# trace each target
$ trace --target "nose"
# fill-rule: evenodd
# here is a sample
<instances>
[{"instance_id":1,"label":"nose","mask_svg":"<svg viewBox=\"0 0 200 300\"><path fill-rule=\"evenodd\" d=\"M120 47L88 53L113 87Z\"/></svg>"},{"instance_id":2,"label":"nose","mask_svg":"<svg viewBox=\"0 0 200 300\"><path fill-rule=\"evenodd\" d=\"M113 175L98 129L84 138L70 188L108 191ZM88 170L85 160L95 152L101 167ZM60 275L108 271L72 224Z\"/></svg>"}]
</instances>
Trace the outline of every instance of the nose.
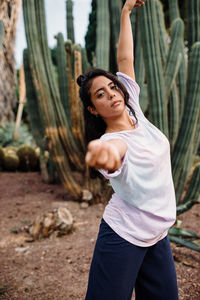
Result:
<instances>
[{"instance_id":1,"label":"nose","mask_svg":"<svg viewBox=\"0 0 200 300\"><path fill-rule=\"evenodd\" d=\"M108 97L109 95L109 100L112 100L115 96L115 92L111 90L111 92L110 90Z\"/></svg>"}]
</instances>

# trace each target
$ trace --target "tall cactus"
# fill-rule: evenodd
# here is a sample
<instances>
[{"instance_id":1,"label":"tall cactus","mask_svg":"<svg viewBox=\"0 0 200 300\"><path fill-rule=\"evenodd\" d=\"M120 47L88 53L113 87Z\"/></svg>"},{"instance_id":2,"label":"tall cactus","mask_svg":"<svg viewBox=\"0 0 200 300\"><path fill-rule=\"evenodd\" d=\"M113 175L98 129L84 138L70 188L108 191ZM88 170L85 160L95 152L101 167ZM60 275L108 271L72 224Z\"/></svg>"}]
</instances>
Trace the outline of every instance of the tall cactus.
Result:
<instances>
[{"instance_id":1,"label":"tall cactus","mask_svg":"<svg viewBox=\"0 0 200 300\"><path fill-rule=\"evenodd\" d=\"M60 96L64 110L66 113L67 118L69 126L71 129L70 109L69 97L68 92L68 86L69 84L67 76L67 63L65 47L64 39L62 33L58 33L57 36L57 43L56 54L57 60L58 78L58 82L59 86Z\"/></svg>"},{"instance_id":2,"label":"tall cactus","mask_svg":"<svg viewBox=\"0 0 200 300\"><path fill-rule=\"evenodd\" d=\"M110 49L110 69L114 70L112 71L117 71L117 63L116 65L117 57L117 47L118 39L120 28L120 22L121 4L121 0L112 0L109 2L110 6L110 16L111 16L110 20L111 24L111 29L110 36L111 34ZM111 17L114 16L116 17Z\"/></svg>"},{"instance_id":3,"label":"tall cactus","mask_svg":"<svg viewBox=\"0 0 200 300\"><path fill-rule=\"evenodd\" d=\"M200 41L194 45L190 57L188 71L188 78L186 99L185 103L183 116L180 127L178 138L177 138L173 153L172 159L173 177L174 175L175 187L177 188L180 183L179 179L185 160L187 153L189 150L188 146L193 144L194 140L195 131L197 124L198 119L200 110L200 63L199 65L200 57Z\"/></svg>"},{"instance_id":4,"label":"tall cactus","mask_svg":"<svg viewBox=\"0 0 200 300\"><path fill-rule=\"evenodd\" d=\"M142 43L144 54L144 58L146 75L148 86L148 97L150 100L150 117L152 122L167 136L168 136L167 108L165 84L160 52L158 34L158 30L156 14L156 4L154 0L146 3L146 7L140 9L139 12L140 26L142 39Z\"/></svg>"},{"instance_id":5,"label":"tall cactus","mask_svg":"<svg viewBox=\"0 0 200 300\"><path fill-rule=\"evenodd\" d=\"M39 109L39 105L31 73L29 60L28 55L28 51L26 48L23 53L23 59L25 75L26 89L26 96L28 100L27 103L27 110L29 115L31 128L31 131L36 142L40 149L40 153L39 157L40 161L40 165L41 175L44 182L49 182L52 180L49 176L46 162L45 151L47 142L45 139L45 127L43 122L43 118L41 114L41 110Z\"/></svg>"},{"instance_id":6,"label":"tall cactus","mask_svg":"<svg viewBox=\"0 0 200 300\"><path fill-rule=\"evenodd\" d=\"M69 153L69 157L71 161L74 165L81 170L83 170L83 166L82 161L83 157L79 150L79 148L75 141L69 128L68 120L65 116L56 82L53 70L49 47L48 47L46 27L45 20L46 20L45 16L44 1L39 0L35 0L36 20L38 35L42 58L43 56L43 61L48 84L50 90L51 96L52 101L55 108L56 116L56 120L59 132L62 142L65 146ZM70 155L71 152L74 155Z\"/></svg>"},{"instance_id":7,"label":"tall cactus","mask_svg":"<svg viewBox=\"0 0 200 300\"><path fill-rule=\"evenodd\" d=\"M59 58L57 60L58 80L59 90L52 65L47 42L44 3L42 0L23 0L23 7L24 19L28 49L29 66L33 82L33 86L27 77L27 82L34 90L37 101L38 99L39 108L44 126L45 134L49 143L48 145L56 167L59 178L70 194L76 199L81 199L83 188L88 189L94 194L96 200L101 196L102 184L104 187L104 192L110 193L110 189L100 179L90 181L84 159L85 149L83 113L80 100L78 96L78 88L76 84L76 78L82 71L82 53L85 53L80 45L74 45L69 39L65 44L61 33L57 35L57 55ZM76 180L78 171L82 177L82 182L81 184ZM85 69L90 66L85 55L84 60ZM32 102L30 94L28 101Z\"/></svg>"},{"instance_id":8,"label":"tall cactus","mask_svg":"<svg viewBox=\"0 0 200 300\"><path fill-rule=\"evenodd\" d=\"M105 0L97 0L97 24L96 39L97 37L96 44L96 67L100 67L106 70L109 70L109 65L110 61L109 57L110 53L110 24L109 5L109 1Z\"/></svg>"},{"instance_id":9,"label":"tall cactus","mask_svg":"<svg viewBox=\"0 0 200 300\"><path fill-rule=\"evenodd\" d=\"M55 111L54 111L52 95L51 95L45 69L44 57L42 55L42 50L40 47L41 45L38 38L38 29L35 24L38 24L35 13L36 12L34 0L23 0L23 8L25 27L27 41L29 52L30 63L31 71L37 96L40 101L40 108L43 112L43 116L45 124L46 134L50 141L54 159L59 176L64 185L71 193L75 198L80 197L81 191L80 186L76 182L72 176L68 158L66 157L62 142L60 140L60 134L65 132L62 127L57 125ZM42 8L40 6L40 14ZM40 34L42 34L42 30L40 30ZM73 156L75 157L77 152Z\"/></svg>"},{"instance_id":10,"label":"tall cactus","mask_svg":"<svg viewBox=\"0 0 200 300\"><path fill-rule=\"evenodd\" d=\"M97 0L92 0L91 6L92 8L91 12L89 16L89 23L87 31L85 37L86 50L87 54L88 60L91 65L94 64L94 60L96 41L96 37L97 11Z\"/></svg>"},{"instance_id":11,"label":"tall cactus","mask_svg":"<svg viewBox=\"0 0 200 300\"><path fill-rule=\"evenodd\" d=\"M200 41L200 1L196 0L189 0L187 6L188 4L188 28L187 32L188 36L188 45L190 49L194 43L198 41Z\"/></svg>"},{"instance_id":12,"label":"tall cactus","mask_svg":"<svg viewBox=\"0 0 200 300\"><path fill-rule=\"evenodd\" d=\"M71 40L73 44L74 43L75 43L74 25L73 16L73 1L71 0L67 0L66 3L67 20L67 38Z\"/></svg>"},{"instance_id":13,"label":"tall cactus","mask_svg":"<svg viewBox=\"0 0 200 300\"><path fill-rule=\"evenodd\" d=\"M170 22L173 22L176 18L180 18L180 15L178 5L178 0L168 0L169 8L169 12Z\"/></svg>"}]
</instances>

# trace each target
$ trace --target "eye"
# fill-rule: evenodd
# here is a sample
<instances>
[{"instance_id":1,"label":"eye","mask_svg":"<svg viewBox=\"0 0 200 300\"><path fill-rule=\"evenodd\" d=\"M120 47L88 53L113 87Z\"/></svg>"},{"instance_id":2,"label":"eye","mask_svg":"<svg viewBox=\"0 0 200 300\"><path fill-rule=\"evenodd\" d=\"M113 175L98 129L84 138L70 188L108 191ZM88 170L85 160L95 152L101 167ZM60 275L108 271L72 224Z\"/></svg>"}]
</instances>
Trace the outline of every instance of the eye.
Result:
<instances>
[{"instance_id":1,"label":"eye","mask_svg":"<svg viewBox=\"0 0 200 300\"><path fill-rule=\"evenodd\" d=\"M99 94L98 92L97 98L101 98L104 94L104 92L100 92Z\"/></svg>"},{"instance_id":2,"label":"eye","mask_svg":"<svg viewBox=\"0 0 200 300\"><path fill-rule=\"evenodd\" d=\"M113 85L112 84L111 89L118 89L117 85Z\"/></svg>"}]
</instances>

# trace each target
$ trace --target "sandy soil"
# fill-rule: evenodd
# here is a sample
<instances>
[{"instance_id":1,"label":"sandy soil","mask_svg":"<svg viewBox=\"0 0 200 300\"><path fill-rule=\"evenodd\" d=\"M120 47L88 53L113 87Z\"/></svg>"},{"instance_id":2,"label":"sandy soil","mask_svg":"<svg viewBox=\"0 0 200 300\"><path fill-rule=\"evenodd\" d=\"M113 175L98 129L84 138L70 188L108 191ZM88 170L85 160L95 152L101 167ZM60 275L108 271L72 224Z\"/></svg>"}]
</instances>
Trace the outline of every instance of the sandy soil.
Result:
<instances>
[{"instance_id":1,"label":"sandy soil","mask_svg":"<svg viewBox=\"0 0 200 300\"><path fill-rule=\"evenodd\" d=\"M69 196L60 184L48 185L43 183L38 173L0 173L0 299L11 300L21 300L25 299L34 300L83 300L86 290L89 268L97 234L104 208L104 204L96 204L84 209L80 207L79 203L71 201ZM10 232L22 227L26 222L35 220L36 216L40 215L53 209L60 206L68 208L72 212L76 227L75 231L67 236L57 237L53 235L48 238L33 242L28 242L24 241L24 235L20 233L17 234ZM188 300L200 300L200 258L198 253L188 249L172 244L178 278L179 292L179 299ZM199 217L200 215L200 206L195 206L189 211L178 218L183 221L182 227L193 230L200 235Z\"/></svg>"}]
</instances>

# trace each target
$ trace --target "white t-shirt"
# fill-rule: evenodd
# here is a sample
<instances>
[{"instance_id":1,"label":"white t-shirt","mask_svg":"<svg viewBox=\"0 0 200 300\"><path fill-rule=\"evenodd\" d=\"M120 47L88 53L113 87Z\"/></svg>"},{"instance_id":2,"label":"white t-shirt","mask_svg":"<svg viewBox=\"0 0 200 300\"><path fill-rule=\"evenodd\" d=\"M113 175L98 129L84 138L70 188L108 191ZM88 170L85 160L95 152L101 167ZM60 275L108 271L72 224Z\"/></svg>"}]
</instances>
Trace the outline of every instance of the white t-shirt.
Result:
<instances>
[{"instance_id":1,"label":"white t-shirt","mask_svg":"<svg viewBox=\"0 0 200 300\"><path fill-rule=\"evenodd\" d=\"M113 195L105 209L103 218L115 232L128 241L136 245L144 247L152 245L166 236L169 228L174 224L176 217L176 205L174 188L171 171L170 148L169 141L162 132L146 119L139 105L139 96L140 88L134 80L125 74L118 72L118 79L123 83L130 95L129 103L134 109L138 122L133 130L123 131L104 134L100 139L104 141L117 138L125 141L128 147L121 167L113 173L109 173L105 170L98 170L108 179L109 179L115 193Z\"/></svg>"}]
</instances>

